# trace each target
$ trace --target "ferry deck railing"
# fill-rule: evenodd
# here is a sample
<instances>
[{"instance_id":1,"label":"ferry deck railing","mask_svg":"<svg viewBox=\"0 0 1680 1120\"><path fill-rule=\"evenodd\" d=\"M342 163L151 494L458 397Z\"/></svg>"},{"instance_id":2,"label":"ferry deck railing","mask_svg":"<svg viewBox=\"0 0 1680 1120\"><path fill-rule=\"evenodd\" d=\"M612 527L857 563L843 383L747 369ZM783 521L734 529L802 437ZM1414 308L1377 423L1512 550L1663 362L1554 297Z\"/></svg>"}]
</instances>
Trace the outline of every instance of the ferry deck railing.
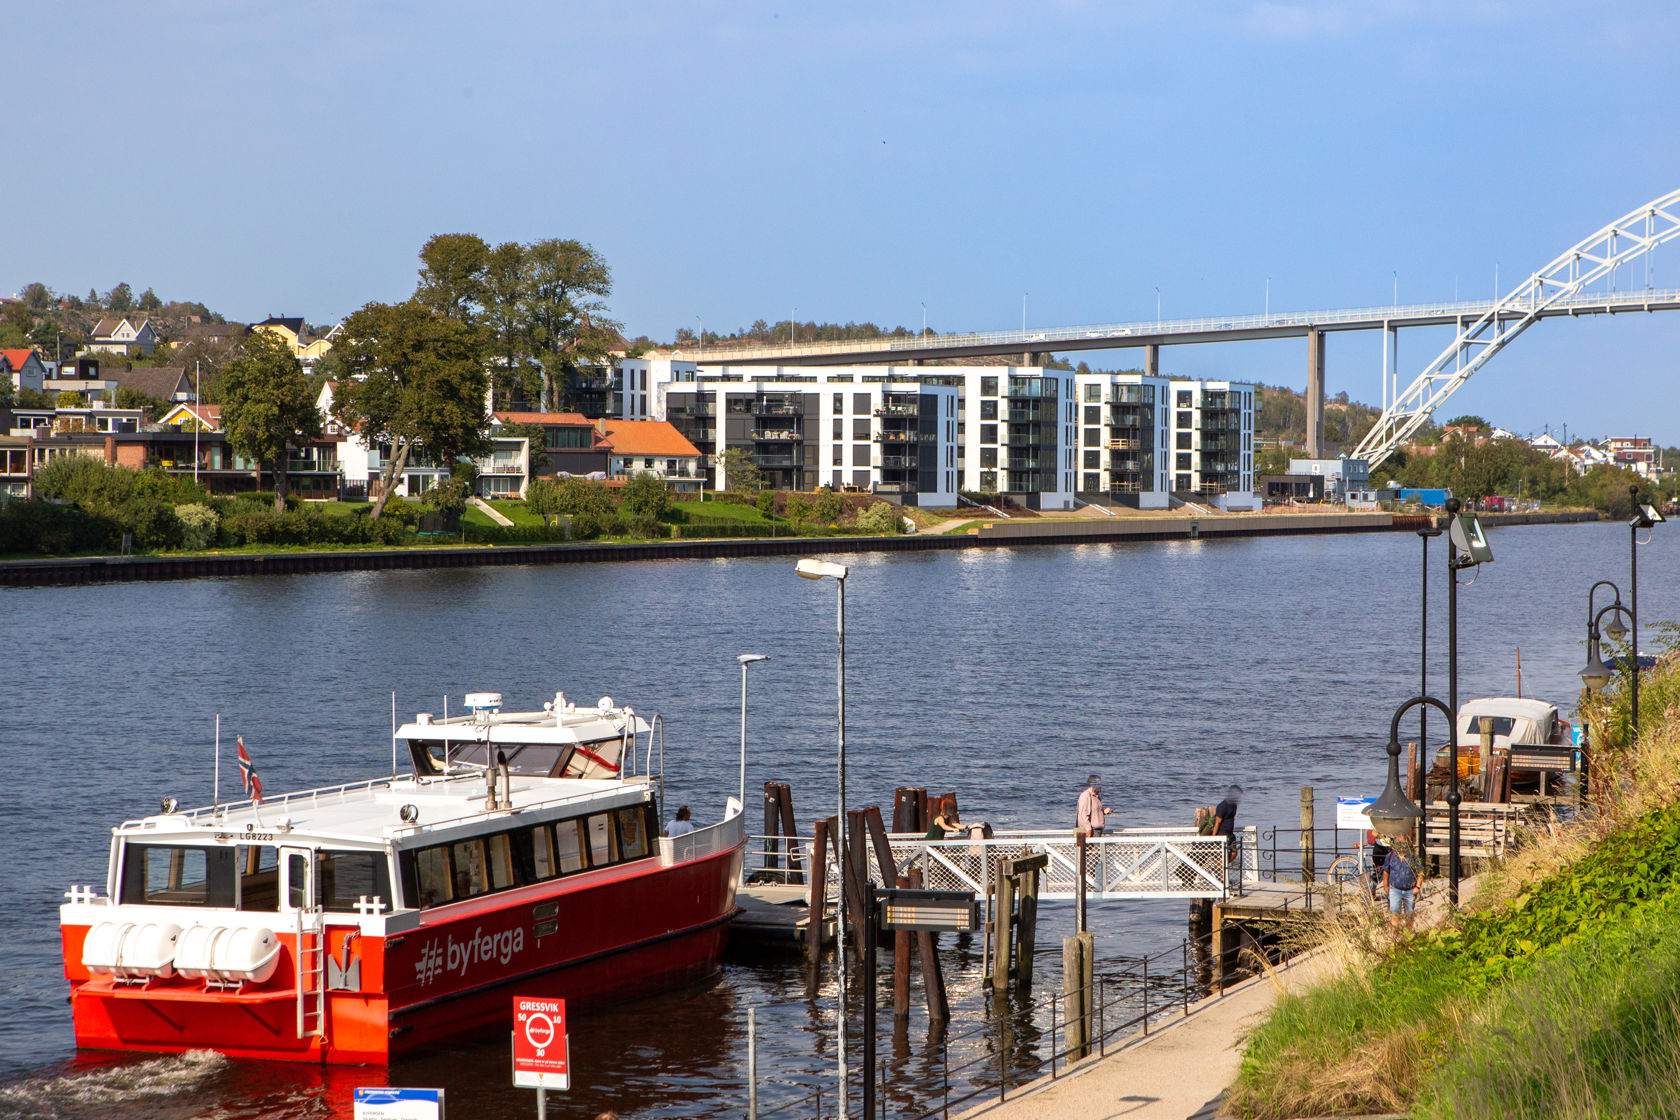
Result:
<instances>
[{"instance_id":1,"label":"ferry deck railing","mask_svg":"<svg viewBox=\"0 0 1680 1120\"><path fill-rule=\"evenodd\" d=\"M727 800L724 820L716 824L700 827L676 837L662 836L658 838L660 863L665 866L708 857L732 850L740 845L745 834L744 817L739 800L732 796Z\"/></svg>"}]
</instances>

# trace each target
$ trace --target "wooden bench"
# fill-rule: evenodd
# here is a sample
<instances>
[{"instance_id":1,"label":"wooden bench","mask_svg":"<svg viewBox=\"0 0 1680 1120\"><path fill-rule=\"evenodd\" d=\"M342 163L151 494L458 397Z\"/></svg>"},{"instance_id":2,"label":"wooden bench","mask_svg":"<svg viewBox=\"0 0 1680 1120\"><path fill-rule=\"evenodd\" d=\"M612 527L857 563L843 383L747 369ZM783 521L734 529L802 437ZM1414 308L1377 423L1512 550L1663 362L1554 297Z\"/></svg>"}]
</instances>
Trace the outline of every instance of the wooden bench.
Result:
<instances>
[{"instance_id":1,"label":"wooden bench","mask_svg":"<svg viewBox=\"0 0 1680 1120\"><path fill-rule=\"evenodd\" d=\"M1459 809L1460 832L1459 851L1460 861L1497 859L1504 855L1510 842L1513 825L1522 814L1522 806L1499 803L1461 802ZM1430 857L1446 857L1450 851L1450 831L1449 808L1443 800L1427 804L1424 825L1423 855Z\"/></svg>"}]
</instances>

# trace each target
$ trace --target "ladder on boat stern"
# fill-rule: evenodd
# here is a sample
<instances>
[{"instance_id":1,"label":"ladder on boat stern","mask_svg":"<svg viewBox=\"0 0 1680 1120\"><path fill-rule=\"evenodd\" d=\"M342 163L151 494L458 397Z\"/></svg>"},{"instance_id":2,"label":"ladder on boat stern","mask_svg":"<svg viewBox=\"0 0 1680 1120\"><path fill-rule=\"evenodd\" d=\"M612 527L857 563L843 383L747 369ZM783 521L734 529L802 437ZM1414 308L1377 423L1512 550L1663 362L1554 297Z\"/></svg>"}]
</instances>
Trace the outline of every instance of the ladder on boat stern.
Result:
<instances>
[{"instance_id":1,"label":"ladder on boat stern","mask_svg":"<svg viewBox=\"0 0 1680 1120\"><path fill-rule=\"evenodd\" d=\"M325 973L326 941L322 910L318 909L296 911L296 1034L299 1039L320 1038L324 1043L326 1039L326 996Z\"/></svg>"}]
</instances>

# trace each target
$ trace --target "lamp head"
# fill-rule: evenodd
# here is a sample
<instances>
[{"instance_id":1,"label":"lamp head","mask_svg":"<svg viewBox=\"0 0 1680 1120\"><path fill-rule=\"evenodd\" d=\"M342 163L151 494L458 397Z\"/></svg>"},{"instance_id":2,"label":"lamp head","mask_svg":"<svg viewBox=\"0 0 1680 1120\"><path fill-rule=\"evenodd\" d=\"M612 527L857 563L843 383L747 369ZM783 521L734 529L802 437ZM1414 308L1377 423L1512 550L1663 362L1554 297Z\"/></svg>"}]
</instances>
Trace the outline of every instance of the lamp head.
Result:
<instances>
[{"instance_id":1,"label":"lamp head","mask_svg":"<svg viewBox=\"0 0 1680 1120\"><path fill-rule=\"evenodd\" d=\"M753 654L743 654L738 656L737 661L744 666L754 663L770 660L769 655Z\"/></svg>"},{"instance_id":2,"label":"lamp head","mask_svg":"<svg viewBox=\"0 0 1680 1120\"><path fill-rule=\"evenodd\" d=\"M796 572L800 577L813 580L832 578L843 581L847 578L849 571L846 565L806 558L796 562Z\"/></svg>"},{"instance_id":3,"label":"lamp head","mask_svg":"<svg viewBox=\"0 0 1680 1120\"><path fill-rule=\"evenodd\" d=\"M1629 631L1627 627L1621 620L1619 613L1613 613L1611 618L1604 628L1604 634L1614 641L1620 641L1626 637Z\"/></svg>"},{"instance_id":4,"label":"lamp head","mask_svg":"<svg viewBox=\"0 0 1680 1120\"><path fill-rule=\"evenodd\" d=\"M1609 683L1612 677L1611 669L1599 659L1596 643L1589 643L1588 659L1586 665L1579 674L1584 686L1589 694L1596 695Z\"/></svg>"},{"instance_id":5,"label":"lamp head","mask_svg":"<svg viewBox=\"0 0 1680 1120\"><path fill-rule=\"evenodd\" d=\"M1423 814L1418 806L1407 797L1401 788L1398 770L1399 743L1391 738L1389 775L1383 792L1376 801L1364 810L1371 820L1371 829L1386 840L1406 836L1414 827Z\"/></svg>"},{"instance_id":6,"label":"lamp head","mask_svg":"<svg viewBox=\"0 0 1680 1120\"><path fill-rule=\"evenodd\" d=\"M1636 513L1629 523L1631 527L1648 529L1666 520L1662 514L1652 505L1648 503L1637 503L1636 508Z\"/></svg>"}]
</instances>

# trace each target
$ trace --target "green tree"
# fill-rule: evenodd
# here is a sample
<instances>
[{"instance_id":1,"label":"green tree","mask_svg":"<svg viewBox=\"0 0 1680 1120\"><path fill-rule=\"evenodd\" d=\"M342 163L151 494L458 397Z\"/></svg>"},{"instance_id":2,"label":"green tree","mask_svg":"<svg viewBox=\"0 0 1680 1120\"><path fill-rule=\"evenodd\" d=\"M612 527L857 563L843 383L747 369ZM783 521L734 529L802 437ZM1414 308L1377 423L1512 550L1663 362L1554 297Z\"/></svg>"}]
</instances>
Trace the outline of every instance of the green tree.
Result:
<instances>
[{"instance_id":1,"label":"green tree","mask_svg":"<svg viewBox=\"0 0 1680 1120\"><path fill-rule=\"evenodd\" d=\"M242 357L229 362L221 377L222 418L227 440L234 450L262 464L272 464L275 512L284 513L287 482L287 448L292 441L311 441L320 435L320 416L310 391L310 381L288 343L271 332L257 331L247 340Z\"/></svg>"},{"instance_id":2,"label":"green tree","mask_svg":"<svg viewBox=\"0 0 1680 1120\"><path fill-rule=\"evenodd\" d=\"M483 454L491 445L486 433L485 392L487 384L477 334L472 328L413 301L395 305L370 303L346 319L344 339L336 348L345 374L337 403L341 415L371 443L388 449L381 475L381 493L371 512L373 519L381 516L397 479L416 450L422 450L435 464Z\"/></svg>"},{"instance_id":3,"label":"green tree","mask_svg":"<svg viewBox=\"0 0 1680 1120\"><path fill-rule=\"evenodd\" d=\"M465 510L472 493L470 483L460 478L452 476L439 479L435 485L425 493L424 501L442 514L457 517Z\"/></svg>"},{"instance_id":4,"label":"green tree","mask_svg":"<svg viewBox=\"0 0 1680 1120\"><path fill-rule=\"evenodd\" d=\"M125 282L120 282L104 296L104 304L107 309L119 313L126 313L132 310L134 306L134 298L130 285Z\"/></svg>"},{"instance_id":5,"label":"green tree","mask_svg":"<svg viewBox=\"0 0 1680 1120\"><path fill-rule=\"evenodd\" d=\"M558 481L557 488L559 493L558 512L574 516L584 514L602 518L610 516L614 508L614 502L605 487L580 478L568 477Z\"/></svg>"},{"instance_id":6,"label":"green tree","mask_svg":"<svg viewBox=\"0 0 1680 1120\"><path fill-rule=\"evenodd\" d=\"M152 288L148 287L139 297L137 305L140 310L147 312L157 312L163 305L161 299L157 297Z\"/></svg>"},{"instance_id":7,"label":"green tree","mask_svg":"<svg viewBox=\"0 0 1680 1120\"><path fill-rule=\"evenodd\" d=\"M1491 431L1492 425L1483 417L1472 414L1464 414L1447 421L1445 426L1450 427L1472 428L1479 429L1483 432Z\"/></svg>"},{"instance_id":8,"label":"green tree","mask_svg":"<svg viewBox=\"0 0 1680 1120\"><path fill-rule=\"evenodd\" d=\"M637 472L630 476L622 491L621 504L626 511L634 516L652 520L663 518L670 509L671 502L669 493L663 480L651 472Z\"/></svg>"},{"instance_id":9,"label":"green tree","mask_svg":"<svg viewBox=\"0 0 1680 1120\"><path fill-rule=\"evenodd\" d=\"M889 502L878 502L858 515L857 524L861 530L876 535L897 535L901 530L899 507Z\"/></svg>"},{"instance_id":10,"label":"green tree","mask_svg":"<svg viewBox=\"0 0 1680 1120\"><path fill-rule=\"evenodd\" d=\"M89 292L84 301L87 309L94 310L98 310L102 309L102 305L100 297L96 289L90 288Z\"/></svg>"},{"instance_id":11,"label":"green tree","mask_svg":"<svg viewBox=\"0 0 1680 1120\"><path fill-rule=\"evenodd\" d=\"M726 478L726 488L738 491L752 491L763 490L765 483L765 477L761 469L754 463L750 452L744 448L737 447L726 449L724 456L724 466Z\"/></svg>"},{"instance_id":12,"label":"green tree","mask_svg":"<svg viewBox=\"0 0 1680 1120\"><path fill-rule=\"evenodd\" d=\"M562 505L562 493L559 485L551 479L537 479L529 484L526 491L525 504L528 511L543 518L545 524L551 524L553 518L564 512Z\"/></svg>"},{"instance_id":13,"label":"green tree","mask_svg":"<svg viewBox=\"0 0 1680 1120\"><path fill-rule=\"evenodd\" d=\"M62 409L80 407L83 403L81 394L71 390L63 390L58 393L56 399L56 407Z\"/></svg>"},{"instance_id":14,"label":"green tree","mask_svg":"<svg viewBox=\"0 0 1680 1120\"><path fill-rule=\"evenodd\" d=\"M544 411L556 411L558 400L569 402L580 368L602 363L618 337L619 323L607 318L605 300L612 290L611 272L604 259L591 247L575 240L546 239L525 246L525 291L522 307L526 337L541 368L541 406Z\"/></svg>"},{"instance_id":15,"label":"green tree","mask_svg":"<svg viewBox=\"0 0 1680 1120\"><path fill-rule=\"evenodd\" d=\"M498 245L488 253L484 270L484 324L493 337L493 345L502 363L497 375L498 388L511 397L521 400L532 399L530 376L532 372L528 360L528 336L523 309L526 296L525 250L518 243L509 242Z\"/></svg>"},{"instance_id":16,"label":"green tree","mask_svg":"<svg viewBox=\"0 0 1680 1120\"><path fill-rule=\"evenodd\" d=\"M32 282L24 287L21 293L21 298L25 306L34 311L46 311L50 306L53 299L53 293L45 284L38 282Z\"/></svg>"},{"instance_id":17,"label":"green tree","mask_svg":"<svg viewBox=\"0 0 1680 1120\"><path fill-rule=\"evenodd\" d=\"M799 523L811 521L815 515L815 510L811 501L800 494L790 494L786 500L784 512L787 519Z\"/></svg>"},{"instance_id":18,"label":"green tree","mask_svg":"<svg viewBox=\"0 0 1680 1120\"><path fill-rule=\"evenodd\" d=\"M486 271L490 250L483 239L474 234L434 234L418 252L422 265L419 283L414 294L415 301L439 314L471 325L475 324L486 300Z\"/></svg>"},{"instance_id":19,"label":"green tree","mask_svg":"<svg viewBox=\"0 0 1680 1120\"><path fill-rule=\"evenodd\" d=\"M132 409L137 408L145 410L148 420L159 420L171 407L168 403L151 396L139 390L119 385L115 392L115 407L122 409Z\"/></svg>"}]
</instances>

